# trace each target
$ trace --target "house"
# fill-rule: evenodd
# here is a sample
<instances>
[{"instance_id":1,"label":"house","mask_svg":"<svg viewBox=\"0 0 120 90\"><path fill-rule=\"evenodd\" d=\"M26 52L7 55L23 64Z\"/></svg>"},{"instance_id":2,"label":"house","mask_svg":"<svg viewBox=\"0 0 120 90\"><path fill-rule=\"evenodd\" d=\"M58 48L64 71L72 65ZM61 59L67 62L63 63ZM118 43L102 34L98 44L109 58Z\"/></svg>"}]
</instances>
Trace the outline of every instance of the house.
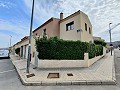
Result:
<instances>
[{"instance_id":1,"label":"house","mask_svg":"<svg viewBox=\"0 0 120 90\"><path fill-rule=\"evenodd\" d=\"M91 23L87 15L81 11L80 10L76 12L65 18L62 16L64 16L63 13L60 13L60 18L53 18L53 17L51 18L40 26L33 31L33 37L38 37L42 38L44 34L48 37L46 38L54 37L56 36L62 39L67 40L79 40L85 42L93 42L92 27ZM35 50L36 52L35 47L35 41L36 40L32 39L31 49L31 53L33 57L31 58L34 58Z\"/></svg>"},{"instance_id":2,"label":"house","mask_svg":"<svg viewBox=\"0 0 120 90\"><path fill-rule=\"evenodd\" d=\"M63 13L60 13L60 19L56 18L51 18L43 24L33 31L33 36L38 36L42 37L44 33L46 34L48 38L51 37L57 36L62 39L67 40L79 40L85 42L93 42L92 30L92 26L90 21L87 15L81 11L80 10L76 12L65 18L63 18Z\"/></svg>"},{"instance_id":3,"label":"house","mask_svg":"<svg viewBox=\"0 0 120 90\"><path fill-rule=\"evenodd\" d=\"M63 13L60 13L60 18L53 18L53 17L48 20L40 26L33 31L31 45L31 53L32 59L34 58L35 50L36 52L35 46L35 42L34 37L38 37L42 38L44 34L45 36L46 34L47 38L58 36L56 37L58 37L65 40L76 40L74 41L79 40L85 42L93 42L92 27L92 25L87 15L81 11L80 10L72 14L65 18L62 16L64 16ZM27 54L28 46L29 37L25 37L19 42L19 46L21 50L20 51L20 56L24 58L27 58Z\"/></svg>"},{"instance_id":4,"label":"house","mask_svg":"<svg viewBox=\"0 0 120 90\"><path fill-rule=\"evenodd\" d=\"M67 17L60 20L60 38L66 40L79 40L85 42L93 42L92 27L92 25L87 15L81 11L80 10L76 12Z\"/></svg>"}]
</instances>

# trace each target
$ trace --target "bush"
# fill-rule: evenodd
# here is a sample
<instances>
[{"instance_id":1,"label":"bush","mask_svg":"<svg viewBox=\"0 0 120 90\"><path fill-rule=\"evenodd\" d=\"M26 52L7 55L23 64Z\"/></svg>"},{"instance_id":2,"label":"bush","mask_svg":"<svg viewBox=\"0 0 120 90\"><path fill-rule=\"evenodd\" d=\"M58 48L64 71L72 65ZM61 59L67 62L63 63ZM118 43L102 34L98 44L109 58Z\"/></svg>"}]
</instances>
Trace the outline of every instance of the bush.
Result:
<instances>
[{"instance_id":1,"label":"bush","mask_svg":"<svg viewBox=\"0 0 120 90\"><path fill-rule=\"evenodd\" d=\"M102 45L96 45L96 56L103 55L103 49Z\"/></svg>"},{"instance_id":2,"label":"bush","mask_svg":"<svg viewBox=\"0 0 120 90\"><path fill-rule=\"evenodd\" d=\"M20 54L20 48L16 48L15 51L16 54Z\"/></svg>"},{"instance_id":3,"label":"bush","mask_svg":"<svg viewBox=\"0 0 120 90\"><path fill-rule=\"evenodd\" d=\"M97 56L103 54L100 52L104 51L102 50L102 46L100 45L90 44L86 42L76 41L69 41L60 39L56 37L52 37L48 39L44 38L39 39L41 38L36 39L36 48L39 53L38 56L39 59L60 59L58 60L62 59L75 60L83 60L84 58L84 53L89 53L89 57L90 59L95 57L97 54Z\"/></svg>"},{"instance_id":4,"label":"bush","mask_svg":"<svg viewBox=\"0 0 120 90\"><path fill-rule=\"evenodd\" d=\"M105 47L107 43L102 40L94 40L94 43L97 45L101 45Z\"/></svg>"},{"instance_id":5,"label":"bush","mask_svg":"<svg viewBox=\"0 0 120 90\"><path fill-rule=\"evenodd\" d=\"M88 46L89 59L94 58L96 55L96 49L95 44L90 43Z\"/></svg>"}]
</instances>

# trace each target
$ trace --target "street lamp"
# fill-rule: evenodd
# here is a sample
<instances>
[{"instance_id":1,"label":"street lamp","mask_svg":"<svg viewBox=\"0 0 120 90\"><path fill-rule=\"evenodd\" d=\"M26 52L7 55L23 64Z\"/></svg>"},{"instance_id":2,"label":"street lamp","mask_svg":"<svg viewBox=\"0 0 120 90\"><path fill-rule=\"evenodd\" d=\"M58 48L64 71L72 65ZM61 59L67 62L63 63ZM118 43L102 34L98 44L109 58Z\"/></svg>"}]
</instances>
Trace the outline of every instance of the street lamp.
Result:
<instances>
[{"instance_id":1,"label":"street lamp","mask_svg":"<svg viewBox=\"0 0 120 90\"><path fill-rule=\"evenodd\" d=\"M28 54L27 63L27 67L26 72L29 73L30 62L31 58L31 43L32 35L32 31L33 19L34 7L34 0L33 0L32 5L32 11L31 16L30 29L29 41Z\"/></svg>"},{"instance_id":2,"label":"street lamp","mask_svg":"<svg viewBox=\"0 0 120 90\"><path fill-rule=\"evenodd\" d=\"M112 55L112 48L111 37L111 29L110 25L113 23L109 23L109 29L110 39L110 45L111 57Z\"/></svg>"},{"instance_id":3,"label":"street lamp","mask_svg":"<svg viewBox=\"0 0 120 90\"><path fill-rule=\"evenodd\" d=\"M10 51L11 53L11 42L12 36L10 34L10 49L9 47Z\"/></svg>"},{"instance_id":4,"label":"street lamp","mask_svg":"<svg viewBox=\"0 0 120 90\"><path fill-rule=\"evenodd\" d=\"M10 34L10 48L11 46L11 42L12 36Z\"/></svg>"}]
</instances>

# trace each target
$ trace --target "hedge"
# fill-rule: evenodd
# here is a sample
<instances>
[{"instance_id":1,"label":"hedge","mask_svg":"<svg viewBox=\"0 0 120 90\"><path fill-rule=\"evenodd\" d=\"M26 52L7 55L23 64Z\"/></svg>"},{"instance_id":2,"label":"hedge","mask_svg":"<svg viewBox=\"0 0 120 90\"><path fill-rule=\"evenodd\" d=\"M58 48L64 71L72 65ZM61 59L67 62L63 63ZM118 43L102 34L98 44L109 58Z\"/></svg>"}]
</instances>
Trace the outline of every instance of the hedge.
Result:
<instances>
[{"instance_id":1,"label":"hedge","mask_svg":"<svg viewBox=\"0 0 120 90\"><path fill-rule=\"evenodd\" d=\"M86 42L76 41L69 41L56 38L58 37L53 37L49 39L48 39L45 37L43 38L34 39L36 40L36 48L39 53L38 56L39 59L58 59L58 60L62 59L62 60L66 59L71 60L83 60L84 58L84 53L89 53L89 58L94 58L97 54L97 56L103 54L101 53L103 50L101 45L100 45L90 44Z\"/></svg>"},{"instance_id":2,"label":"hedge","mask_svg":"<svg viewBox=\"0 0 120 90\"><path fill-rule=\"evenodd\" d=\"M97 45L101 45L105 47L107 43L105 41L101 40L94 40L94 43Z\"/></svg>"}]
</instances>

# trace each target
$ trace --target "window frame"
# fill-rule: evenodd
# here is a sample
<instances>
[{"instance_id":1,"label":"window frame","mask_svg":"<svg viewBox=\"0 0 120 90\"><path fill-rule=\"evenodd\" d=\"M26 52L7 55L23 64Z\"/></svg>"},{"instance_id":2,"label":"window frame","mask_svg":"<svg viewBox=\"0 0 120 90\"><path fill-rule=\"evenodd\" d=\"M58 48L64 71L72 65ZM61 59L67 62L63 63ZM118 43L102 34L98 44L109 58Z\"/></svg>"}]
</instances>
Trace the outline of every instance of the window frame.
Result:
<instances>
[{"instance_id":1,"label":"window frame","mask_svg":"<svg viewBox=\"0 0 120 90\"><path fill-rule=\"evenodd\" d=\"M74 21L71 22L66 24L66 31L69 31L74 29Z\"/></svg>"},{"instance_id":2,"label":"window frame","mask_svg":"<svg viewBox=\"0 0 120 90\"><path fill-rule=\"evenodd\" d=\"M85 23L85 29L87 32L87 23Z\"/></svg>"}]
</instances>

